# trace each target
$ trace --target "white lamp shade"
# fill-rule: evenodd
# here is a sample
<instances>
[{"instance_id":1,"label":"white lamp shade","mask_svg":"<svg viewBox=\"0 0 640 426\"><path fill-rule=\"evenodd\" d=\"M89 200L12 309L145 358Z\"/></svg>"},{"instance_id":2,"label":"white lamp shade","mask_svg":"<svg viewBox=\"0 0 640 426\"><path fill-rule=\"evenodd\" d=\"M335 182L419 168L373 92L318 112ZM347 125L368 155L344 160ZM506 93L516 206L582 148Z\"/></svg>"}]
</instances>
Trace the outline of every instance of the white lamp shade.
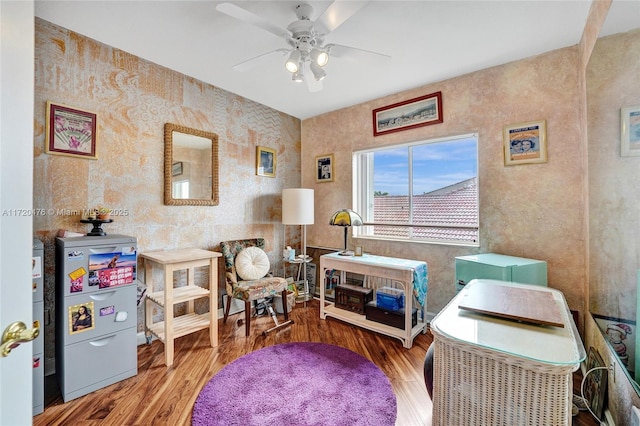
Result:
<instances>
[{"instance_id":1,"label":"white lamp shade","mask_svg":"<svg viewBox=\"0 0 640 426\"><path fill-rule=\"evenodd\" d=\"M286 225L309 225L314 223L314 190L301 188L292 188L290 189L284 189L282 195L282 223Z\"/></svg>"}]
</instances>

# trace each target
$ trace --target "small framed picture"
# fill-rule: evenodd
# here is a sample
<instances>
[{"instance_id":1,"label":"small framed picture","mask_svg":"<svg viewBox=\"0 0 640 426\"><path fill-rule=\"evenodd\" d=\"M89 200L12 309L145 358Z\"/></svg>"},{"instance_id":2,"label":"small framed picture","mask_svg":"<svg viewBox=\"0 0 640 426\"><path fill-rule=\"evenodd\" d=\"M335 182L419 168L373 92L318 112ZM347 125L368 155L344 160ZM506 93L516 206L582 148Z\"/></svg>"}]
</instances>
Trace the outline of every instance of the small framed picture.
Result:
<instances>
[{"instance_id":1,"label":"small framed picture","mask_svg":"<svg viewBox=\"0 0 640 426\"><path fill-rule=\"evenodd\" d=\"M256 175L261 176L272 177L276 177L276 150L259 146L258 145L256 155Z\"/></svg>"},{"instance_id":2,"label":"small framed picture","mask_svg":"<svg viewBox=\"0 0 640 426\"><path fill-rule=\"evenodd\" d=\"M183 162L176 162L172 164L172 176L179 176L183 174Z\"/></svg>"},{"instance_id":3,"label":"small framed picture","mask_svg":"<svg viewBox=\"0 0 640 426\"><path fill-rule=\"evenodd\" d=\"M597 369L590 373L586 378L584 396L588 405L595 416L599 418L603 418L605 401L607 391L608 369ZM587 360L587 371L597 367L606 367L602 358L595 348L591 347L589 349Z\"/></svg>"},{"instance_id":4,"label":"small framed picture","mask_svg":"<svg viewBox=\"0 0 640 426\"><path fill-rule=\"evenodd\" d=\"M504 134L504 163L506 166L511 165L534 163L547 163L546 121L539 121L521 123L513 125L505 126L503 130Z\"/></svg>"},{"instance_id":5,"label":"small framed picture","mask_svg":"<svg viewBox=\"0 0 640 426\"><path fill-rule=\"evenodd\" d=\"M323 182L330 182L334 181L334 172L333 167L334 159L333 154L327 154L327 155L316 156L316 182L322 183Z\"/></svg>"},{"instance_id":6,"label":"small framed picture","mask_svg":"<svg viewBox=\"0 0 640 426\"><path fill-rule=\"evenodd\" d=\"M354 255L357 256L362 256L363 254L363 247L358 245L356 247L355 245Z\"/></svg>"},{"instance_id":7,"label":"small framed picture","mask_svg":"<svg viewBox=\"0 0 640 426\"><path fill-rule=\"evenodd\" d=\"M95 113L89 112L58 104L47 102L46 119L45 152L49 154L54 154L78 157L92 159L97 159L96 148L97 117Z\"/></svg>"},{"instance_id":8,"label":"small framed picture","mask_svg":"<svg viewBox=\"0 0 640 426\"><path fill-rule=\"evenodd\" d=\"M636 106L632 107L626 107L621 109L621 156L640 156L640 106Z\"/></svg>"}]
</instances>

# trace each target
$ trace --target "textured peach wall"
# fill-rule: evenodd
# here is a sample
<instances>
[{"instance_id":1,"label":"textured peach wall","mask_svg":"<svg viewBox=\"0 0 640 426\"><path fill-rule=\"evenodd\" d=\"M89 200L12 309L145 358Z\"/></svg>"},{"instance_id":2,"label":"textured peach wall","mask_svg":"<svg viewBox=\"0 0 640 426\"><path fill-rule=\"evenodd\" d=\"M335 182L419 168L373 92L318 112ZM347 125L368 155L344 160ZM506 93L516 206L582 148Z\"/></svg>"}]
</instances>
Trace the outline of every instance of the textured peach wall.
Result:
<instances>
[{"instance_id":1,"label":"textured peach wall","mask_svg":"<svg viewBox=\"0 0 640 426\"><path fill-rule=\"evenodd\" d=\"M429 244L386 242L363 239L349 244L362 244L366 252L422 260L429 264L428 312L437 313L454 295L454 256L483 252L494 252L548 261L550 286L563 291L571 309L583 310L584 296L586 243L583 232L585 217L584 207L583 132L579 125L579 110L576 100L580 95L578 81L579 54L576 46L465 75L304 120L302 124L302 186L316 189L316 224L309 227L308 238L310 246L341 247L342 231L327 225L331 214L337 209L352 206L351 171L351 153L355 150L477 131L479 139L480 248ZM437 91L442 91L444 116L444 123L376 137L372 137L372 109ZM504 167L502 126L533 120L547 120L548 163ZM331 153L335 154L336 180L330 183L314 183L314 156Z\"/></svg>"},{"instance_id":2,"label":"textured peach wall","mask_svg":"<svg viewBox=\"0 0 640 426\"><path fill-rule=\"evenodd\" d=\"M300 120L52 24L35 18L34 208L69 210L70 214L58 213L34 218L34 235L45 242L46 254L45 307L54 314L54 236L60 228L85 233L89 230L73 212L103 204L129 213L104 226L106 233L131 235L138 238L139 251L188 247L217 249L219 241L261 236L267 240L267 249L275 271L280 272L281 248L287 244L296 245L300 241L299 229L290 226L285 230L280 221L282 188L300 186ZM163 160L164 150L163 125L168 122L216 133L219 137L220 179L220 206L165 206L163 200ZM97 160L44 154L46 100L97 113L98 120ZM276 178L255 176L255 153L257 144L277 151ZM53 356L53 329L47 327L47 357ZM138 312L138 330L142 331L144 320Z\"/></svg>"}]
</instances>

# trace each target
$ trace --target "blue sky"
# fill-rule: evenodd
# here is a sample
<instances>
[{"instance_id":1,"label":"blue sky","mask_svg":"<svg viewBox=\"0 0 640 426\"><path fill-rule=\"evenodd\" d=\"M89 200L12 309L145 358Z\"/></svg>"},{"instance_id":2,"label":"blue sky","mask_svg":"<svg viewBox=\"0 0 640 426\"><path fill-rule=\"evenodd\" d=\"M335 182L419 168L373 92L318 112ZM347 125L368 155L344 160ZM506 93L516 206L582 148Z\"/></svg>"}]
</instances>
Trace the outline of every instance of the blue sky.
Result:
<instances>
[{"instance_id":1,"label":"blue sky","mask_svg":"<svg viewBox=\"0 0 640 426\"><path fill-rule=\"evenodd\" d=\"M477 176L477 143L475 137L422 145L413 147L413 172L414 194L420 194L438 189ZM403 147L382 151L375 151L374 156L374 190L386 192L390 195L408 195L408 147Z\"/></svg>"}]
</instances>

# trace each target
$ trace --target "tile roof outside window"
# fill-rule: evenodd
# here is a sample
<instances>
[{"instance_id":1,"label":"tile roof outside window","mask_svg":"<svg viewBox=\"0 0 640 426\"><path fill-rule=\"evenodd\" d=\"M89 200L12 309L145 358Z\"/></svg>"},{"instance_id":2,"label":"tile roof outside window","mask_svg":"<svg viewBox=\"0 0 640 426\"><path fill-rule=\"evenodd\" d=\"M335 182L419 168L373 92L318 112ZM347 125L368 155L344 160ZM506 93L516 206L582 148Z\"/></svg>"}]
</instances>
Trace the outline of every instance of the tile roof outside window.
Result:
<instances>
[{"instance_id":1,"label":"tile roof outside window","mask_svg":"<svg viewBox=\"0 0 640 426\"><path fill-rule=\"evenodd\" d=\"M409 238L411 231L413 239L464 241L478 241L478 226L477 179L476 177L430 192L413 196L414 206L413 223L417 225L424 224L443 226L436 228L415 228L384 226L375 226L374 235L392 238ZM409 196L374 196L374 223L409 223ZM474 229L465 228L446 227L446 225L468 226Z\"/></svg>"}]
</instances>

